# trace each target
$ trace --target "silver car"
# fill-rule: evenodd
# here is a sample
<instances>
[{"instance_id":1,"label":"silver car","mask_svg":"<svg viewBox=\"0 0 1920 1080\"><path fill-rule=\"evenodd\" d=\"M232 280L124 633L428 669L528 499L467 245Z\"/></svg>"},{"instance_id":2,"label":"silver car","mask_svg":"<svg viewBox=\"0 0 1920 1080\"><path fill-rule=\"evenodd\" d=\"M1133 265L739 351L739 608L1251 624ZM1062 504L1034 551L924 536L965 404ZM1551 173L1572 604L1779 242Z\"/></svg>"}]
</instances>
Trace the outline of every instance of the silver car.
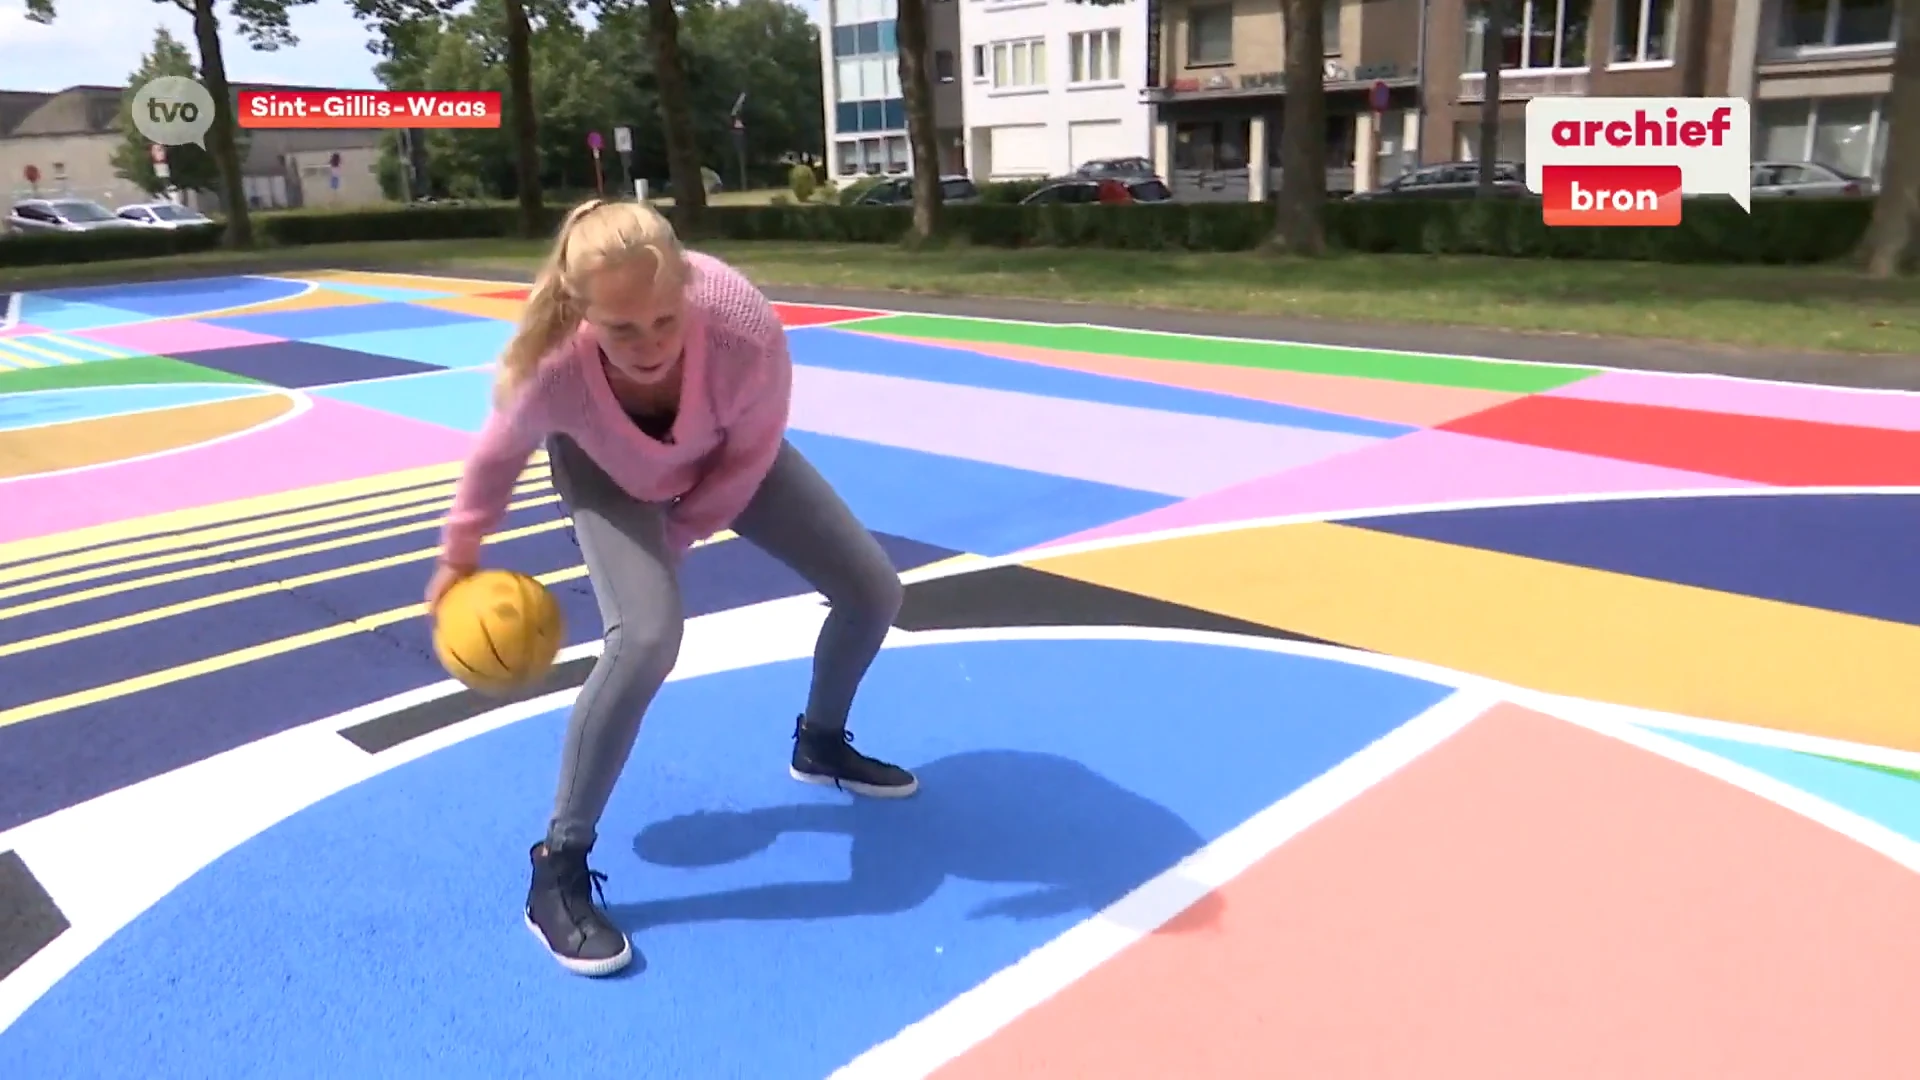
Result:
<instances>
[{"instance_id":1,"label":"silver car","mask_svg":"<svg viewBox=\"0 0 1920 1080\"><path fill-rule=\"evenodd\" d=\"M1874 185L1871 180L1852 176L1832 167L1813 162L1755 162L1752 167L1752 196L1757 197L1862 197L1874 194Z\"/></svg>"},{"instance_id":2,"label":"silver car","mask_svg":"<svg viewBox=\"0 0 1920 1080\"><path fill-rule=\"evenodd\" d=\"M116 216L137 226L145 228L174 229L212 224L211 219L194 209L169 202L157 202L122 206L115 211Z\"/></svg>"},{"instance_id":3,"label":"silver car","mask_svg":"<svg viewBox=\"0 0 1920 1080\"><path fill-rule=\"evenodd\" d=\"M103 206L89 200L68 198L24 200L15 204L6 220L8 232L20 234L89 232L104 229L133 228L135 223L117 217Z\"/></svg>"}]
</instances>

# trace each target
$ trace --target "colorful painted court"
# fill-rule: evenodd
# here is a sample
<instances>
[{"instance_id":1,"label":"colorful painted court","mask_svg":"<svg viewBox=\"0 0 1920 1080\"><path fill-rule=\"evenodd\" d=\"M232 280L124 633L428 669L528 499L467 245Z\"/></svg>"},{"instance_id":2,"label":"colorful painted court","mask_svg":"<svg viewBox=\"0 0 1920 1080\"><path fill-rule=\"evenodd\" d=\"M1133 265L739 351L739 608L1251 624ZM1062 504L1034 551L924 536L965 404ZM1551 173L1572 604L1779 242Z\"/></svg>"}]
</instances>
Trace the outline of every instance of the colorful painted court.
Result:
<instances>
[{"instance_id":1,"label":"colorful painted court","mask_svg":"<svg viewBox=\"0 0 1920 1080\"><path fill-rule=\"evenodd\" d=\"M1920 396L1059 325L786 305L797 372L792 436L878 535L909 583L905 611L854 712L859 745L918 770L923 793L901 804L858 803L787 778L787 739L823 606L792 573L725 533L697 547L684 570L691 623L683 655L601 828L608 903L648 961L626 977L597 983L563 973L521 926L526 844L544 828L565 711L602 631L543 459L528 469L488 559L541 577L563 601L571 646L536 695L502 705L445 681L417 605L445 509L524 290L498 282L331 272L0 294L0 1075L15 1080L374 1078L1253 1078L1257 1080L1910 1077L1920 964L1920 648Z\"/></svg>"}]
</instances>

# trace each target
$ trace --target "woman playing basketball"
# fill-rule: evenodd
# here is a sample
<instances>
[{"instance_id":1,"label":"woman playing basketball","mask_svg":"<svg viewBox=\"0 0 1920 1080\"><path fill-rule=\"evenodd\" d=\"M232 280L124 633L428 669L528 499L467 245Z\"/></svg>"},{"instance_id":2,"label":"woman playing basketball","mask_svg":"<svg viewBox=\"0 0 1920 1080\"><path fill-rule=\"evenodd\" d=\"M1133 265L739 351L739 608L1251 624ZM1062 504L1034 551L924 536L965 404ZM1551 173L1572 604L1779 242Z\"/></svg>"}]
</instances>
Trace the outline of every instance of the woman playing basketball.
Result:
<instances>
[{"instance_id":1,"label":"woman playing basketball","mask_svg":"<svg viewBox=\"0 0 1920 1080\"><path fill-rule=\"evenodd\" d=\"M676 568L690 544L728 527L805 577L832 605L816 644L810 694L794 729L790 773L797 779L884 798L912 795L918 784L912 773L855 751L845 726L852 698L899 609L903 589L887 556L822 477L784 438L793 376L783 328L767 299L738 272L712 258L682 250L668 222L645 203L589 201L568 215L530 293L520 326L502 356L494 407L458 485L427 599L431 610L450 586L476 570L481 539L502 520L519 474L544 439L556 488L569 512L604 622L604 649L573 706L565 738L555 806L544 841L534 845L525 920L561 964L582 975L608 975L631 963L631 944L594 901L602 875L587 866L599 819L632 748L643 714L675 663L684 630Z\"/></svg>"}]
</instances>

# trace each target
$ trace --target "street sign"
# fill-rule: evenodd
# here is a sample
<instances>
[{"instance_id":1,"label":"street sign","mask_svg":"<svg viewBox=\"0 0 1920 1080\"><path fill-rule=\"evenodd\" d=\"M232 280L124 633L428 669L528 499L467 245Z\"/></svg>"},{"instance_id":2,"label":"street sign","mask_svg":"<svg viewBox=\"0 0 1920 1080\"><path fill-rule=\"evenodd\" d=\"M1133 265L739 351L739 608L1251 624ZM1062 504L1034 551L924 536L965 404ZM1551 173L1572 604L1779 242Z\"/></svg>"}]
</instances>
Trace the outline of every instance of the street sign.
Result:
<instances>
[{"instance_id":1,"label":"street sign","mask_svg":"<svg viewBox=\"0 0 1920 1080\"><path fill-rule=\"evenodd\" d=\"M736 117L733 120L732 127L735 132L744 131L744 123L740 118Z\"/></svg>"},{"instance_id":2,"label":"street sign","mask_svg":"<svg viewBox=\"0 0 1920 1080\"><path fill-rule=\"evenodd\" d=\"M151 143L149 149L151 161L157 166L165 165L168 159L166 147L159 143Z\"/></svg>"},{"instance_id":3,"label":"street sign","mask_svg":"<svg viewBox=\"0 0 1920 1080\"><path fill-rule=\"evenodd\" d=\"M342 164L342 157L340 153L335 152L330 155L328 163L331 168L336 169L340 168Z\"/></svg>"},{"instance_id":4,"label":"street sign","mask_svg":"<svg viewBox=\"0 0 1920 1080\"><path fill-rule=\"evenodd\" d=\"M587 143L589 147L597 157L603 145L603 139L599 131L595 130L589 132L587 138Z\"/></svg>"},{"instance_id":5,"label":"street sign","mask_svg":"<svg viewBox=\"0 0 1920 1080\"><path fill-rule=\"evenodd\" d=\"M30 164L24 167L23 174L24 178L29 185L37 184L41 176L40 170L34 165Z\"/></svg>"},{"instance_id":6,"label":"street sign","mask_svg":"<svg viewBox=\"0 0 1920 1080\"><path fill-rule=\"evenodd\" d=\"M156 178L162 179L166 179L170 177L170 168L168 164L165 160L158 160L153 165L153 170Z\"/></svg>"},{"instance_id":7,"label":"street sign","mask_svg":"<svg viewBox=\"0 0 1920 1080\"><path fill-rule=\"evenodd\" d=\"M737 118L742 111L748 95L743 91L738 96L729 114Z\"/></svg>"},{"instance_id":8,"label":"street sign","mask_svg":"<svg viewBox=\"0 0 1920 1080\"><path fill-rule=\"evenodd\" d=\"M1391 89L1385 81L1375 81L1370 89L1369 102L1372 111L1379 113L1386 111L1390 101Z\"/></svg>"},{"instance_id":9,"label":"street sign","mask_svg":"<svg viewBox=\"0 0 1920 1080\"><path fill-rule=\"evenodd\" d=\"M631 129L627 127L615 127L614 132L615 149L620 153L625 154L632 152L632 136Z\"/></svg>"}]
</instances>

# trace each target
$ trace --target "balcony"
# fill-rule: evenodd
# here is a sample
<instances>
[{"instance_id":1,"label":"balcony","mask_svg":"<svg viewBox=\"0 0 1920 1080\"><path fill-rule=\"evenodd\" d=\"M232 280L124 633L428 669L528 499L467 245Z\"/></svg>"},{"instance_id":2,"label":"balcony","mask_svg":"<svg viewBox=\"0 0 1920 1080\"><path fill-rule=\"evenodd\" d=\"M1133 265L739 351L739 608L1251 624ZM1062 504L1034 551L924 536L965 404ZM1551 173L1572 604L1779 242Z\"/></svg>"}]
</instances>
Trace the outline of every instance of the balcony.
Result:
<instances>
[{"instance_id":1,"label":"balcony","mask_svg":"<svg viewBox=\"0 0 1920 1080\"><path fill-rule=\"evenodd\" d=\"M1585 68L1571 69L1511 69L1501 71L1500 96L1503 101L1521 101L1543 96L1583 96L1589 93L1589 70ZM1461 103L1481 102L1484 98L1484 75L1477 72L1460 76L1457 100Z\"/></svg>"}]
</instances>

